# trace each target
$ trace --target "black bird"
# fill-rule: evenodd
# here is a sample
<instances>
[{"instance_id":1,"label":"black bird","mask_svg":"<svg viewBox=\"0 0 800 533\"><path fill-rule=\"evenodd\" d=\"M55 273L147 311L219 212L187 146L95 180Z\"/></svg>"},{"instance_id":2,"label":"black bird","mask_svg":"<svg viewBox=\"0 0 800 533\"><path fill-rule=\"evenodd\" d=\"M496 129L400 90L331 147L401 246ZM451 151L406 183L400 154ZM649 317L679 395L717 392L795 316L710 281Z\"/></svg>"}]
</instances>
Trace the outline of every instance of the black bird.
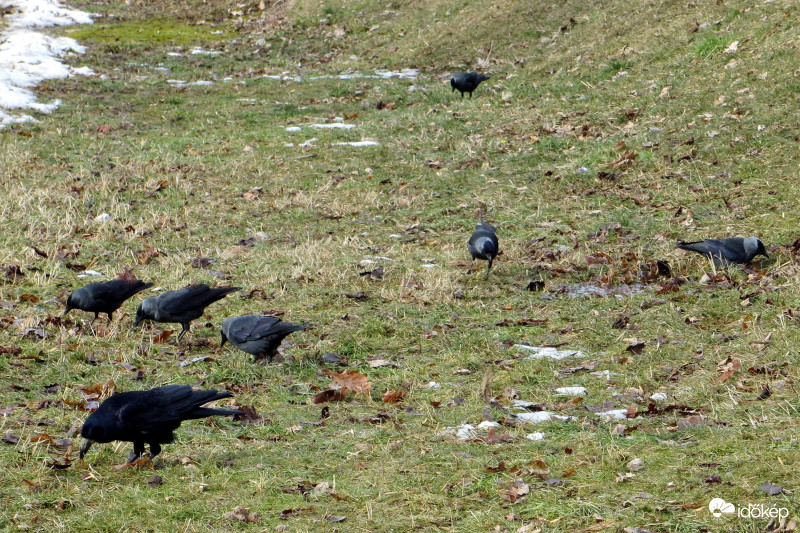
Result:
<instances>
[{"instance_id":1,"label":"black bird","mask_svg":"<svg viewBox=\"0 0 800 533\"><path fill-rule=\"evenodd\" d=\"M177 323L181 324L182 329L177 339L179 343L183 337L189 330L189 325L191 321L200 317L207 306L233 292L241 289L237 287L210 288L204 284L198 284L177 290L164 292L158 296L145 299L138 307L134 323L134 328L138 326L143 320L148 319L160 322Z\"/></svg>"},{"instance_id":2,"label":"black bird","mask_svg":"<svg viewBox=\"0 0 800 533\"><path fill-rule=\"evenodd\" d=\"M460 73L454 74L451 78L450 83L452 88L452 92L459 90L463 99L463 93L468 92L471 98L473 92L481 82L490 79L490 77L478 73L473 71L474 72Z\"/></svg>"},{"instance_id":3,"label":"black bird","mask_svg":"<svg viewBox=\"0 0 800 533\"><path fill-rule=\"evenodd\" d=\"M154 283L146 283L140 280L128 281L121 279L114 279L106 282L94 282L72 292L67 299L66 308L62 316L66 315L71 309L78 309L89 312L94 312L94 317L90 325L96 320L100 312L108 314L108 324L112 322L113 313L128 299L137 293L152 286Z\"/></svg>"},{"instance_id":4,"label":"black bird","mask_svg":"<svg viewBox=\"0 0 800 533\"><path fill-rule=\"evenodd\" d=\"M85 439L80 448L79 456L81 460L95 442L106 443L113 441L133 441L134 449L128 457L128 462L133 462L143 454L145 444L149 445L151 459L161 452L161 444L171 443L174 439L173 431L185 420L196 419L212 416L221 416L241 414L238 410L207 408L199 407L205 403L233 396L229 391L219 392L215 389L194 391L189 385L170 385L149 390L124 392L113 395L104 401L95 412L90 415L82 426L81 435Z\"/></svg>"},{"instance_id":5,"label":"black bird","mask_svg":"<svg viewBox=\"0 0 800 533\"><path fill-rule=\"evenodd\" d=\"M482 220L477 225L476 230L471 236L468 242L468 249L472 257L472 262L466 274L470 274L476 259L488 260L487 279L494 259L498 254L499 250L499 242L495 232L495 228Z\"/></svg>"},{"instance_id":6,"label":"black bird","mask_svg":"<svg viewBox=\"0 0 800 533\"><path fill-rule=\"evenodd\" d=\"M690 242L678 241L676 246L681 249L699 253L711 258L716 266L727 266L732 263L743 264L751 262L758 255L769 257L761 240L755 237L735 237L722 239L708 239L696 242Z\"/></svg>"},{"instance_id":7,"label":"black bird","mask_svg":"<svg viewBox=\"0 0 800 533\"><path fill-rule=\"evenodd\" d=\"M293 332L308 329L306 326L283 322L278 317L251 315L235 317L230 317L224 320L221 327L221 339L220 348L228 341L241 350L254 356L253 363L257 363L267 360L271 362L284 338Z\"/></svg>"}]
</instances>

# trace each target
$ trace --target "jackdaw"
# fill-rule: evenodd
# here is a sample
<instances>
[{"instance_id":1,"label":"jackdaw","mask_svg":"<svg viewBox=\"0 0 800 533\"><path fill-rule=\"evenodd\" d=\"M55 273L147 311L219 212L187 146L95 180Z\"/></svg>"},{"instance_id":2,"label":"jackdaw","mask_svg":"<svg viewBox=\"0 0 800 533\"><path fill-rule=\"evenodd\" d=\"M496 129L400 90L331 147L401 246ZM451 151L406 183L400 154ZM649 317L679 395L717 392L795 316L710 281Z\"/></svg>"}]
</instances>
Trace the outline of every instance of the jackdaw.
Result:
<instances>
[{"instance_id":1,"label":"jackdaw","mask_svg":"<svg viewBox=\"0 0 800 533\"><path fill-rule=\"evenodd\" d=\"M204 284L190 286L177 290L164 292L158 296L145 299L138 307L134 323L134 328L138 326L143 320L147 319L159 322L177 323L181 324L182 329L177 339L179 343L188 330L191 321L200 317L207 306L233 292L241 289L237 287L210 288Z\"/></svg>"},{"instance_id":2,"label":"jackdaw","mask_svg":"<svg viewBox=\"0 0 800 533\"><path fill-rule=\"evenodd\" d=\"M481 82L490 79L490 77L478 73L473 71L474 72L460 73L454 74L451 78L450 83L452 88L452 92L459 90L463 99L463 93L468 92L471 98L473 92Z\"/></svg>"},{"instance_id":3,"label":"jackdaw","mask_svg":"<svg viewBox=\"0 0 800 533\"><path fill-rule=\"evenodd\" d=\"M676 246L681 249L696 252L712 258L715 266L727 266L732 263L745 264L751 261L758 255L769 257L761 240L755 237L735 237L722 239L708 239L696 242L690 242L678 241Z\"/></svg>"},{"instance_id":4,"label":"jackdaw","mask_svg":"<svg viewBox=\"0 0 800 533\"><path fill-rule=\"evenodd\" d=\"M238 415L241 411L199 407L205 403L233 396L229 391L219 392L215 389L194 391L189 385L170 385L149 390L124 392L116 394L106 399L87 419L81 428L81 435L85 439L80 448L79 456L81 460L95 442L106 443L113 441L133 441L134 448L128 457L128 462L133 462L143 454L145 444L149 445L151 459L161 452L161 444L169 443L174 440L173 431L179 427L182 421L213 416Z\"/></svg>"},{"instance_id":5,"label":"jackdaw","mask_svg":"<svg viewBox=\"0 0 800 533\"><path fill-rule=\"evenodd\" d=\"M468 242L468 249L472 257L472 262L466 274L470 274L476 259L488 260L487 279L494 259L498 254L499 248L499 242L495 232L495 228L482 220L477 225L476 230L471 236Z\"/></svg>"},{"instance_id":6,"label":"jackdaw","mask_svg":"<svg viewBox=\"0 0 800 533\"><path fill-rule=\"evenodd\" d=\"M308 329L306 326L283 322L278 317L251 315L235 317L230 317L224 320L221 327L221 339L220 348L228 341L241 350L254 356L253 363L258 363L267 360L271 362L284 338L293 332Z\"/></svg>"},{"instance_id":7,"label":"jackdaw","mask_svg":"<svg viewBox=\"0 0 800 533\"><path fill-rule=\"evenodd\" d=\"M66 315L71 309L78 309L89 312L94 312L94 317L90 325L98 318L100 312L108 314L108 324L112 322L113 314L124 302L135 294L153 285L153 283L146 283L140 280L128 281L121 279L114 279L106 282L94 282L72 292L67 299L66 308L62 316Z\"/></svg>"}]
</instances>

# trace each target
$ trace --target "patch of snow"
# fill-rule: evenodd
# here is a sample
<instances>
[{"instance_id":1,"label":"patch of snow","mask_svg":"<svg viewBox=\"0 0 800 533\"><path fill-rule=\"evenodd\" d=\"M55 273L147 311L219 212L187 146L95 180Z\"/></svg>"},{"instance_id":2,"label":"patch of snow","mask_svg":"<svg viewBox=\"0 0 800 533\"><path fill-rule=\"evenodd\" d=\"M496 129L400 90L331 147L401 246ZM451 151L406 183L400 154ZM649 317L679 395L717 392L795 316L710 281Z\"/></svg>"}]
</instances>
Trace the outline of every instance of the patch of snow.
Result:
<instances>
[{"instance_id":1,"label":"patch of snow","mask_svg":"<svg viewBox=\"0 0 800 533\"><path fill-rule=\"evenodd\" d=\"M196 47L196 48L191 49L190 54L195 55L217 55L221 53L222 52L216 51L212 51L201 49L203 48Z\"/></svg>"},{"instance_id":2,"label":"patch of snow","mask_svg":"<svg viewBox=\"0 0 800 533\"><path fill-rule=\"evenodd\" d=\"M95 217L94 221L97 222L103 222L107 221L111 219L111 215L107 213L103 213Z\"/></svg>"},{"instance_id":3,"label":"patch of snow","mask_svg":"<svg viewBox=\"0 0 800 533\"><path fill-rule=\"evenodd\" d=\"M590 372L590 375L600 377L604 377L609 380L611 376L615 374L616 373L609 371L611 370L603 370L601 371L596 371Z\"/></svg>"},{"instance_id":4,"label":"patch of snow","mask_svg":"<svg viewBox=\"0 0 800 533\"><path fill-rule=\"evenodd\" d=\"M587 390L585 387L577 386L572 386L568 387L555 388L555 392L562 395L579 396L583 396L587 395Z\"/></svg>"},{"instance_id":5,"label":"patch of snow","mask_svg":"<svg viewBox=\"0 0 800 533\"><path fill-rule=\"evenodd\" d=\"M320 129L351 129L356 127L356 124L333 123L326 123L324 124L309 124L308 126L313 128Z\"/></svg>"},{"instance_id":6,"label":"patch of snow","mask_svg":"<svg viewBox=\"0 0 800 533\"><path fill-rule=\"evenodd\" d=\"M3 2L3 7L14 7L13 12L3 18L8 24L0 36L0 109L30 109L44 113L52 112L60 103L57 99L47 104L39 103L31 89L46 79L64 78L75 75L89 75L95 73L87 67L73 68L62 63L59 59L71 54L82 54L86 50L73 39L65 37L51 37L35 30L55 25L92 24L92 17L87 13L62 7L57 0L13 0ZM0 129L8 124L35 121L30 115L11 115L0 110Z\"/></svg>"},{"instance_id":7,"label":"patch of snow","mask_svg":"<svg viewBox=\"0 0 800 533\"><path fill-rule=\"evenodd\" d=\"M535 432L527 435L525 435L525 438L530 440L537 441L543 440L545 438L545 434L541 432Z\"/></svg>"},{"instance_id":8,"label":"patch of snow","mask_svg":"<svg viewBox=\"0 0 800 533\"><path fill-rule=\"evenodd\" d=\"M559 350L553 347L538 347L519 344L515 344L514 347L533 352L527 359L540 359L547 358L559 360L570 356L586 357L583 352L575 350Z\"/></svg>"},{"instance_id":9,"label":"patch of snow","mask_svg":"<svg viewBox=\"0 0 800 533\"><path fill-rule=\"evenodd\" d=\"M442 385L434 381L432 381L428 383L427 388L432 389L440 389Z\"/></svg>"},{"instance_id":10,"label":"patch of snow","mask_svg":"<svg viewBox=\"0 0 800 533\"><path fill-rule=\"evenodd\" d=\"M666 393L660 392L655 392L657 393L653 393L650 397L651 400L656 401L663 401L667 399L668 397Z\"/></svg>"},{"instance_id":11,"label":"patch of snow","mask_svg":"<svg viewBox=\"0 0 800 533\"><path fill-rule=\"evenodd\" d=\"M285 128L287 132L292 132L290 133L299 132L303 129L301 127L295 126L291 126Z\"/></svg>"},{"instance_id":12,"label":"patch of snow","mask_svg":"<svg viewBox=\"0 0 800 533\"><path fill-rule=\"evenodd\" d=\"M598 416L604 417L605 416L615 419L622 420L626 419L627 409L615 409L607 411L594 413Z\"/></svg>"},{"instance_id":13,"label":"patch of snow","mask_svg":"<svg viewBox=\"0 0 800 533\"><path fill-rule=\"evenodd\" d=\"M434 268L439 266L435 264L434 264L422 264L421 266L424 268Z\"/></svg>"},{"instance_id":14,"label":"patch of snow","mask_svg":"<svg viewBox=\"0 0 800 533\"><path fill-rule=\"evenodd\" d=\"M312 146L314 142L318 141L318 138L312 138L298 145L299 147L303 148Z\"/></svg>"},{"instance_id":15,"label":"patch of snow","mask_svg":"<svg viewBox=\"0 0 800 533\"><path fill-rule=\"evenodd\" d=\"M526 412L514 414L514 417L522 421L532 423L538 423L548 421L553 419L562 420L567 420L570 418L559 415L555 415L554 413L547 411L540 411L536 412Z\"/></svg>"},{"instance_id":16,"label":"patch of snow","mask_svg":"<svg viewBox=\"0 0 800 533\"><path fill-rule=\"evenodd\" d=\"M368 141L346 142L338 142L334 144L341 146L352 146L356 147L371 146L376 146L380 144L376 141L372 141L366 140Z\"/></svg>"},{"instance_id":17,"label":"patch of snow","mask_svg":"<svg viewBox=\"0 0 800 533\"><path fill-rule=\"evenodd\" d=\"M92 270L85 270L77 275L78 278L93 277L99 277L103 275L99 272Z\"/></svg>"}]
</instances>

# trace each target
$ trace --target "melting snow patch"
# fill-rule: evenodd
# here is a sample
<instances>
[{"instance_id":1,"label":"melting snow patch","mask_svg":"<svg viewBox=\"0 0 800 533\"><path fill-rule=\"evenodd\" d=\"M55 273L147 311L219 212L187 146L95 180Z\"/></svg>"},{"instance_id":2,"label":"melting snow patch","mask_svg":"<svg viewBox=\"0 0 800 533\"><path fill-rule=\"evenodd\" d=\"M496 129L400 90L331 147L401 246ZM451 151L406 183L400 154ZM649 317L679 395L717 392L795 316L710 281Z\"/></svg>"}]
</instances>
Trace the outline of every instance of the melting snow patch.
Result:
<instances>
[{"instance_id":1,"label":"melting snow patch","mask_svg":"<svg viewBox=\"0 0 800 533\"><path fill-rule=\"evenodd\" d=\"M567 387L556 388L555 392L561 395L579 396L583 396L587 395L587 390L585 387L575 386Z\"/></svg>"},{"instance_id":2,"label":"melting snow patch","mask_svg":"<svg viewBox=\"0 0 800 533\"><path fill-rule=\"evenodd\" d=\"M434 381L431 381L427 386L427 388L432 389L440 389L442 385Z\"/></svg>"},{"instance_id":3,"label":"melting snow patch","mask_svg":"<svg viewBox=\"0 0 800 533\"><path fill-rule=\"evenodd\" d=\"M303 129L301 127L295 126L291 126L285 128L287 132L292 132L290 133L299 132Z\"/></svg>"},{"instance_id":4,"label":"melting snow patch","mask_svg":"<svg viewBox=\"0 0 800 533\"><path fill-rule=\"evenodd\" d=\"M78 69L65 65L56 57L63 57L71 53L81 54L85 52L85 48L72 39L65 37L52 37L32 30L56 25L89 24L93 21L88 13L61 7L57 0L15 0L0 3L6 8L15 8L12 13L3 18L9 23L0 36L0 108L11 109L31 109L45 113L51 112L61 103L57 100L47 104L38 103L34 94L30 89L46 79L64 78L75 75L93 74L92 70L86 67ZM0 110L0 128L11 123L34 121L30 115L12 116Z\"/></svg>"},{"instance_id":5,"label":"melting snow patch","mask_svg":"<svg viewBox=\"0 0 800 533\"><path fill-rule=\"evenodd\" d=\"M95 217L94 221L97 222L103 222L107 221L111 219L111 215L107 213L103 213Z\"/></svg>"},{"instance_id":6,"label":"melting snow patch","mask_svg":"<svg viewBox=\"0 0 800 533\"><path fill-rule=\"evenodd\" d=\"M614 409L609 411L599 412L596 413L597 416L606 417L606 416L615 419L623 420L627 418L626 414L628 413L627 409Z\"/></svg>"},{"instance_id":7,"label":"melting snow patch","mask_svg":"<svg viewBox=\"0 0 800 533\"><path fill-rule=\"evenodd\" d=\"M182 57L183 55L182 53L174 52L170 52L166 55L173 57Z\"/></svg>"},{"instance_id":8,"label":"melting snow patch","mask_svg":"<svg viewBox=\"0 0 800 533\"><path fill-rule=\"evenodd\" d=\"M525 436L525 438L530 440L537 441L543 440L545 436L545 434L541 432L535 432Z\"/></svg>"},{"instance_id":9,"label":"melting snow patch","mask_svg":"<svg viewBox=\"0 0 800 533\"><path fill-rule=\"evenodd\" d=\"M99 272L92 270L87 270L82 272L77 275L78 278L93 277L99 277L103 275Z\"/></svg>"},{"instance_id":10,"label":"melting snow patch","mask_svg":"<svg viewBox=\"0 0 800 533\"><path fill-rule=\"evenodd\" d=\"M447 427L441 432L447 434L453 434L460 440L465 440L477 437L476 436L475 430L484 430L493 427L499 427L500 423L489 421L484 421L477 425L479 426L474 426L470 424L462 424L461 426L451 427Z\"/></svg>"},{"instance_id":11,"label":"melting snow patch","mask_svg":"<svg viewBox=\"0 0 800 533\"><path fill-rule=\"evenodd\" d=\"M572 356L584 357L586 355L582 352L575 350L561 350L551 347L538 347L519 344L516 344L515 347L528 351L534 352L527 359L540 359L544 358L557 359L557 360Z\"/></svg>"},{"instance_id":12,"label":"melting snow patch","mask_svg":"<svg viewBox=\"0 0 800 533\"><path fill-rule=\"evenodd\" d=\"M353 124L335 123L326 123L324 124L310 124L309 127L320 129L351 129L357 126Z\"/></svg>"},{"instance_id":13,"label":"melting snow patch","mask_svg":"<svg viewBox=\"0 0 800 533\"><path fill-rule=\"evenodd\" d=\"M668 398L667 394L666 394L662 392L655 392L657 393L653 393L650 397L651 400L656 401L663 401L667 399Z\"/></svg>"},{"instance_id":14,"label":"melting snow patch","mask_svg":"<svg viewBox=\"0 0 800 533\"><path fill-rule=\"evenodd\" d=\"M221 53L222 52L217 51L213 51L205 50L201 48L197 47L199 48L194 48L189 52L193 55L198 55L202 54L207 55L217 55Z\"/></svg>"},{"instance_id":15,"label":"melting snow patch","mask_svg":"<svg viewBox=\"0 0 800 533\"><path fill-rule=\"evenodd\" d=\"M312 146L313 143L319 140L317 139L319 138L312 138L299 145L299 147L303 148Z\"/></svg>"},{"instance_id":16,"label":"melting snow patch","mask_svg":"<svg viewBox=\"0 0 800 533\"><path fill-rule=\"evenodd\" d=\"M600 377L604 377L609 380L611 376L615 374L609 370L603 370L601 371L596 371L590 372L590 375Z\"/></svg>"},{"instance_id":17,"label":"melting snow patch","mask_svg":"<svg viewBox=\"0 0 800 533\"><path fill-rule=\"evenodd\" d=\"M334 144L341 146L352 146L356 147L371 146L376 146L380 144L376 141L372 141L366 140L368 141L345 142L338 142Z\"/></svg>"},{"instance_id":18,"label":"melting snow patch","mask_svg":"<svg viewBox=\"0 0 800 533\"><path fill-rule=\"evenodd\" d=\"M424 268L434 268L438 266L439 265L433 264L429 264L429 263L427 264L422 264L421 266Z\"/></svg>"},{"instance_id":19,"label":"melting snow patch","mask_svg":"<svg viewBox=\"0 0 800 533\"><path fill-rule=\"evenodd\" d=\"M568 420L569 417L560 416L548 411L539 411L537 412L526 412L513 414L517 419L525 422L538 423L548 421L553 419L564 420Z\"/></svg>"}]
</instances>

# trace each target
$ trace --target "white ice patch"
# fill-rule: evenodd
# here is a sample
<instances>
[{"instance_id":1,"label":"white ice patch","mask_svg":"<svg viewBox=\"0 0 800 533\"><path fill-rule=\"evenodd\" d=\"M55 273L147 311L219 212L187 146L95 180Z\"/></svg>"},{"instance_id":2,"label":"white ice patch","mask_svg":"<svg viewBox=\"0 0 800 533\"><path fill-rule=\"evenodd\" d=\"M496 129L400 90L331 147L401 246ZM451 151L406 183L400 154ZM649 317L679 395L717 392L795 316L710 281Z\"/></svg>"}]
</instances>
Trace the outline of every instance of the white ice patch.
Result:
<instances>
[{"instance_id":1,"label":"white ice patch","mask_svg":"<svg viewBox=\"0 0 800 533\"><path fill-rule=\"evenodd\" d=\"M469 424L462 424L461 426L451 427L447 427L441 432L445 434L453 434L460 440L468 440L476 437L476 430L487 430L492 427L500 427L499 423L491 421L484 421L476 426Z\"/></svg>"},{"instance_id":2,"label":"white ice patch","mask_svg":"<svg viewBox=\"0 0 800 533\"><path fill-rule=\"evenodd\" d=\"M338 142L334 144L341 146L352 146L357 147L372 146L376 146L380 144L378 142L369 140L364 141L346 142Z\"/></svg>"},{"instance_id":3,"label":"white ice patch","mask_svg":"<svg viewBox=\"0 0 800 533\"><path fill-rule=\"evenodd\" d=\"M587 390L585 387L577 386L573 386L569 387L565 387L557 388L555 390L556 393L561 395L578 396L583 396L587 395Z\"/></svg>"},{"instance_id":4,"label":"white ice patch","mask_svg":"<svg viewBox=\"0 0 800 533\"><path fill-rule=\"evenodd\" d=\"M545 438L545 434L541 432L535 432L527 435L525 435L525 438L530 440L537 441L543 440Z\"/></svg>"},{"instance_id":5,"label":"white ice patch","mask_svg":"<svg viewBox=\"0 0 800 533\"><path fill-rule=\"evenodd\" d=\"M602 412L597 412L596 415L603 417L609 417L613 419L623 420L627 418L626 414L628 413L627 409L616 409Z\"/></svg>"},{"instance_id":6,"label":"white ice patch","mask_svg":"<svg viewBox=\"0 0 800 533\"><path fill-rule=\"evenodd\" d=\"M97 222L103 222L107 221L111 219L111 215L107 213L103 213L95 217L94 221Z\"/></svg>"},{"instance_id":7,"label":"white ice patch","mask_svg":"<svg viewBox=\"0 0 800 533\"><path fill-rule=\"evenodd\" d=\"M89 75L94 73L89 67L73 68L64 64L59 60L70 53L81 54L85 52L85 48L72 39L65 37L51 37L35 30L56 25L89 24L93 21L88 13L61 7L58 0L12 0L3 2L3 7L12 8L12 13L3 18L8 24L0 36L0 109L30 109L44 113L52 112L60 103L58 99L46 104L37 102L31 89L46 79L57 79L77 75ZM8 124L33 121L30 115L11 115L0 110L0 129Z\"/></svg>"},{"instance_id":8,"label":"white ice patch","mask_svg":"<svg viewBox=\"0 0 800 533\"><path fill-rule=\"evenodd\" d=\"M77 275L78 278L93 277L99 277L103 275L99 272L92 270L87 270L82 272Z\"/></svg>"},{"instance_id":9,"label":"white ice patch","mask_svg":"<svg viewBox=\"0 0 800 533\"><path fill-rule=\"evenodd\" d=\"M666 394L662 392L655 392L657 393L653 393L650 397L651 400L656 401L663 401L667 399L668 398L667 394Z\"/></svg>"},{"instance_id":10,"label":"white ice patch","mask_svg":"<svg viewBox=\"0 0 800 533\"><path fill-rule=\"evenodd\" d=\"M198 48L194 48L189 52L193 55L217 55L221 53L222 52L217 51L213 51L205 50L201 48L197 47Z\"/></svg>"},{"instance_id":11,"label":"white ice patch","mask_svg":"<svg viewBox=\"0 0 800 533\"><path fill-rule=\"evenodd\" d=\"M513 345L517 348L532 352L533 352L527 359L540 359L547 358L559 360L568 357L575 356L584 357L583 352L575 350L561 350L551 347L538 347L519 344Z\"/></svg>"},{"instance_id":12,"label":"white ice patch","mask_svg":"<svg viewBox=\"0 0 800 533\"><path fill-rule=\"evenodd\" d=\"M285 128L287 132L293 133L298 132L299 132L303 129L301 127L295 126L291 126Z\"/></svg>"},{"instance_id":13,"label":"white ice patch","mask_svg":"<svg viewBox=\"0 0 800 533\"><path fill-rule=\"evenodd\" d=\"M555 415L554 413L547 411L540 411L536 412L530 412L516 413L514 416L519 420L531 423L540 423L554 419L563 420L568 420L569 417L565 417L560 415Z\"/></svg>"},{"instance_id":14,"label":"white ice patch","mask_svg":"<svg viewBox=\"0 0 800 533\"><path fill-rule=\"evenodd\" d=\"M356 124L334 123L327 123L323 124L310 124L307 126L317 129L351 129L356 127Z\"/></svg>"}]
</instances>

